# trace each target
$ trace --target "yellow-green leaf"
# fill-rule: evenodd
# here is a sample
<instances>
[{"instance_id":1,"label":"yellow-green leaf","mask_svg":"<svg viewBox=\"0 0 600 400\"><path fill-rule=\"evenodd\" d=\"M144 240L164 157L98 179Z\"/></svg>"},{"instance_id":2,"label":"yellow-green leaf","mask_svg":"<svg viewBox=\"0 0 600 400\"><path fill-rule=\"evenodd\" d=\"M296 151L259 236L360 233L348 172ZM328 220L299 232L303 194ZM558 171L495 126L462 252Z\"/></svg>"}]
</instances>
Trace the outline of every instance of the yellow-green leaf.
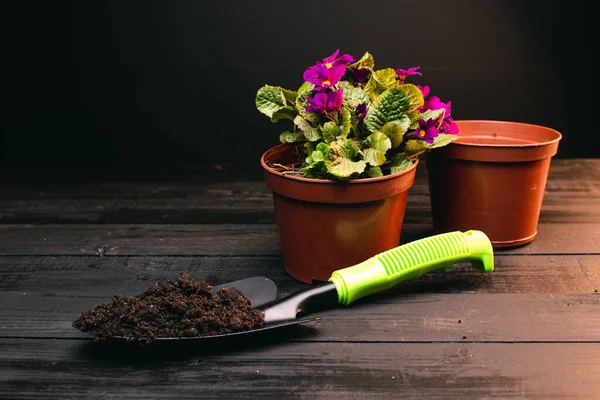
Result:
<instances>
[{"instance_id":1,"label":"yellow-green leaf","mask_svg":"<svg viewBox=\"0 0 600 400\"><path fill-rule=\"evenodd\" d=\"M367 175L371 178L379 177L383 176L383 173L380 167L376 166L372 166L367 169Z\"/></svg>"},{"instance_id":2,"label":"yellow-green leaf","mask_svg":"<svg viewBox=\"0 0 600 400\"><path fill-rule=\"evenodd\" d=\"M287 131L280 134L280 139L281 143L291 143L304 142L307 140L302 132L291 132Z\"/></svg>"},{"instance_id":3,"label":"yellow-green leaf","mask_svg":"<svg viewBox=\"0 0 600 400\"><path fill-rule=\"evenodd\" d=\"M374 67L374 59L372 55L368 52L366 52L361 58L348 66L348 68L355 69L359 69L368 68L373 69Z\"/></svg>"},{"instance_id":4,"label":"yellow-green leaf","mask_svg":"<svg viewBox=\"0 0 600 400\"><path fill-rule=\"evenodd\" d=\"M304 134L307 140L311 141L315 141L320 140L321 136L318 128L313 127L309 122L299 115L294 118L294 123Z\"/></svg>"},{"instance_id":5,"label":"yellow-green leaf","mask_svg":"<svg viewBox=\"0 0 600 400\"><path fill-rule=\"evenodd\" d=\"M417 86L410 84L399 85L401 91L402 90L405 93L406 97L412 108L416 109L424 105L424 100L422 92Z\"/></svg>"},{"instance_id":6,"label":"yellow-green leaf","mask_svg":"<svg viewBox=\"0 0 600 400\"><path fill-rule=\"evenodd\" d=\"M322 134L323 140L327 143L334 142L341 133L340 129L335 123L330 121L330 122L325 123L322 128Z\"/></svg>"},{"instance_id":7,"label":"yellow-green leaf","mask_svg":"<svg viewBox=\"0 0 600 400\"><path fill-rule=\"evenodd\" d=\"M416 158L422 154L430 148L426 142L422 140L418 139L411 139L406 142L405 148L405 152L408 159L412 159Z\"/></svg>"},{"instance_id":8,"label":"yellow-green leaf","mask_svg":"<svg viewBox=\"0 0 600 400\"><path fill-rule=\"evenodd\" d=\"M408 159L405 153L397 153L391 160L390 165L390 173L395 173L403 171L409 168L413 165L413 161Z\"/></svg>"},{"instance_id":9,"label":"yellow-green leaf","mask_svg":"<svg viewBox=\"0 0 600 400\"><path fill-rule=\"evenodd\" d=\"M408 118L404 118L400 123L390 123L386 124L381 127L380 132L387 136L391 141L392 147L394 148L398 146L402 143L404 133L408 130L410 122Z\"/></svg>"},{"instance_id":10,"label":"yellow-green leaf","mask_svg":"<svg viewBox=\"0 0 600 400\"><path fill-rule=\"evenodd\" d=\"M437 148L445 146L449 144L458 138L458 136L454 134L439 134L434 140L433 144L430 145L431 148Z\"/></svg>"},{"instance_id":11,"label":"yellow-green leaf","mask_svg":"<svg viewBox=\"0 0 600 400\"><path fill-rule=\"evenodd\" d=\"M286 101L283 92L283 88L267 85L265 85L258 90L255 101L257 109L262 113L270 118L272 117L274 113L280 110L286 106Z\"/></svg>"},{"instance_id":12,"label":"yellow-green leaf","mask_svg":"<svg viewBox=\"0 0 600 400\"><path fill-rule=\"evenodd\" d=\"M374 71L369 80L365 86L365 91L373 101L378 96L385 91L389 89L396 89L400 87L395 70L391 68L383 69L382 70Z\"/></svg>"},{"instance_id":13,"label":"yellow-green leaf","mask_svg":"<svg viewBox=\"0 0 600 400\"><path fill-rule=\"evenodd\" d=\"M391 89L386 91L376 98L369 108L364 121L368 129L373 132L381 129L385 124L394 123L406 126L407 122L406 121L407 117L404 112L410 108L410 103L406 97L404 91L397 89Z\"/></svg>"}]
</instances>

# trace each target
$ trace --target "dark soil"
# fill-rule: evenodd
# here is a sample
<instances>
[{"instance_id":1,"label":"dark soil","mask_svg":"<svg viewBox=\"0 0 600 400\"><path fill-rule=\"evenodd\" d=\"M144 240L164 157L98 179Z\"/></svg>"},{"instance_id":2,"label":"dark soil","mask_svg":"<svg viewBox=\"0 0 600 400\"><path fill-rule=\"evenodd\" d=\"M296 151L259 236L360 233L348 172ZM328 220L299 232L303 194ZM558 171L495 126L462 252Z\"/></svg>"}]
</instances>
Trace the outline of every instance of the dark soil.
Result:
<instances>
[{"instance_id":1,"label":"dark soil","mask_svg":"<svg viewBox=\"0 0 600 400\"><path fill-rule=\"evenodd\" d=\"M212 286L205 282L195 280L188 274L182 273L176 282L157 281L147 290L132 297L114 296L112 302L98 305L85 312L73 322L73 326L85 332L91 333L99 340L111 337L123 337L130 341L151 342L162 337L190 337L222 334L248 330L264 326L264 315L261 310L251 309L251 301L237 289L233 288L220 289L215 295L211 293Z\"/></svg>"}]
</instances>

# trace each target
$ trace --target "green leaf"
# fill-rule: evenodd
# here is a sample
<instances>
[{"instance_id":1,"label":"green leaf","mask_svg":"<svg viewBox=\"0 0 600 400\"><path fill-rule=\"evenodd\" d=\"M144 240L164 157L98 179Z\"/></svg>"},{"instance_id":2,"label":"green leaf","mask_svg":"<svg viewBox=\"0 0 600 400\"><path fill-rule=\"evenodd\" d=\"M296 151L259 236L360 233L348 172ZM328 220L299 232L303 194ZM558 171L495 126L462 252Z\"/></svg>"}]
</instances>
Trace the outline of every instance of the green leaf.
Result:
<instances>
[{"instance_id":1,"label":"green leaf","mask_svg":"<svg viewBox=\"0 0 600 400\"><path fill-rule=\"evenodd\" d=\"M387 90L392 89L396 89L401 86L397 79L397 75L394 69L388 68L380 70L374 72L369 80L365 86L365 91L372 100L373 100L382 93Z\"/></svg>"},{"instance_id":2,"label":"green leaf","mask_svg":"<svg viewBox=\"0 0 600 400\"><path fill-rule=\"evenodd\" d=\"M321 152L322 154L326 154L329 152L330 146L325 143L321 142L316 146L316 150Z\"/></svg>"},{"instance_id":3,"label":"green leaf","mask_svg":"<svg viewBox=\"0 0 600 400\"><path fill-rule=\"evenodd\" d=\"M410 125L408 129L413 130L417 129L418 125L418 120L422 119L421 118L421 114L419 111L411 109L412 110L407 111L406 115L409 117L410 121Z\"/></svg>"},{"instance_id":4,"label":"green leaf","mask_svg":"<svg viewBox=\"0 0 600 400\"><path fill-rule=\"evenodd\" d=\"M417 86L410 84L399 85L401 91L402 90L405 93L406 97L412 108L416 109L424 105L424 100L422 92Z\"/></svg>"},{"instance_id":5,"label":"green leaf","mask_svg":"<svg viewBox=\"0 0 600 400\"><path fill-rule=\"evenodd\" d=\"M306 100L312 96L312 91L304 91L297 96L295 104L297 110L300 116L306 120L313 124L319 124L319 114L306 112L306 108L309 104Z\"/></svg>"},{"instance_id":6,"label":"green leaf","mask_svg":"<svg viewBox=\"0 0 600 400\"><path fill-rule=\"evenodd\" d=\"M380 132L373 132L364 142L370 147L363 149L363 156L365 161L369 164L373 166L379 166L386 162L386 158L385 153L393 146L390 140L387 136Z\"/></svg>"},{"instance_id":7,"label":"green leaf","mask_svg":"<svg viewBox=\"0 0 600 400\"><path fill-rule=\"evenodd\" d=\"M359 149L357 145L353 140L345 139L340 139L336 141L329 144L329 150L326 155L332 155L336 157L340 156L352 160L358 157Z\"/></svg>"},{"instance_id":8,"label":"green leaf","mask_svg":"<svg viewBox=\"0 0 600 400\"><path fill-rule=\"evenodd\" d=\"M349 109L345 107L344 107L342 111L342 125L340 126L341 132L341 134L345 137L348 135L351 129L352 121L351 113Z\"/></svg>"},{"instance_id":9,"label":"green leaf","mask_svg":"<svg viewBox=\"0 0 600 400\"><path fill-rule=\"evenodd\" d=\"M392 147L394 148L398 146L402 143L404 133L408 130L410 122L409 118L405 116L400 123L386 124L382 126L379 132L383 133L386 136L391 140Z\"/></svg>"},{"instance_id":10,"label":"green leaf","mask_svg":"<svg viewBox=\"0 0 600 400\"><path fill-rule=\"evenodd\" d=\"M343 88L343 99L344 105L349 105L352 109L353 112L357 105L363 103L370 104L371 100L363 88L353 86L350 82L346 81L340 81L339 85L342 90Z\"/></svg>"},{"instance_id":11,"label":"green leaf","mask_svg":"<svg viewBox=\"0 0 600 400\"><path fill-rule=\"evenodd\" d=\"M255 101L257 109L262 113L272 119L274 113L280 110L286 106L286 101L281 87L277 87L268 85L266 85L258 90Z\"/></svg>"},{"instance_id":12,"label":"green leaf","mask_svg":"<svg viewBox=\"0 0 600 400\"><path fill-rule=\"evenodd\" d=\"M366 164L363 160L355 161L351 161L345 158L339 158L334 161L326 162L325 163L328 172L337 178L344 179L350 178L353 175L362 173L366 169Z\"/></svg>"},{"instance_id":13,"label":"green leaf","mask_svg":"<svg viewBox=\"0 0 600 400\"><path fill-rule=\"evenodd\" d=\"M406 142L405 148L405 152L408 159L413 159L418 157L430 148L429 144L423 140L417 139L411 139Z\"/></svg>"},{"instance_id":14,"label":"green leaf","mask_svg":"<svg viewBox=\"0 0 600 400\"><path fill-rule=\"evenodd\" d=\"M297 91L297 94L300 94L307 91L311 91L315 86L309 82L304 82Z\"/></svg>"},{"instance_id":15,"label":"green leaf","mask_svg":"<svg viewBox=\"0 0 600 400\"><path fill-rule=\"evenodd\" d=\"M321 179L327 178L327 169L324 162L325 158L323 153L318 150L314 150L311 155L305 159L305 166L302 171L306 177Z\"/></svg>"},{"instance_id":16,"label":"green leaf","mask_svg":"<svg viewBox=\"0 0 600 400\"><path fill-rule=\"evenodd\" d=\"M335 141L341 134L340 128L333 122L330 121L325 123L322 128L322 134L323 140L327 143L329 143Z\"/></svg>"},{"instance_id":17,"label":"green leaf","mask_svg":"<svg viewBox=\"0 0 600 400\"><path fill-rule=\"evenodd\" d=\"M284 119L294 120L297 114L296 110L293 107L289 106L284 106L286 107L281 108L273 113L271 120L274 123Z\"/></svg>"},{"instance_id":18,"label":"green leaf","mask_svg":"<svg viewBox=\"0 0 600 400\"><path fill-rule=\"evenodd\" d=\"M306 148L306 153L310 156L315 149L316 148L316 144L313 142L307 142L304 144L305 150Z\"/></svg>"},{"instance_id":19,"label":"green leaf","mask_svg":"<svg viewBox=\"0 0 600 400\"><path fill-rule=\"evenodd\" d=\"M318 128L313 127L309 122L299 115L294 118L294 123L304 134L307 140L312 141L316 141L322 138Z\"/></svg>"},{"instance_id":20,"label":"green leaf","mask_svg":"<svg viewBox=\"0 0 600 400\"><path fill-rule=\"evenodd\" d=\"M390 139L387 136L380 132L374 132L365 140L366 144L371 148L383 151L389 150L392 146Z\"/></svg>"},{"instance_id":21,"label":"green leaf","mask_svg":"<svg viewBox=\"0 0 600 400\"><path fill-rule=\"evenodd\" d=\"M453 141L457 139L457 135L447 134L439 134L434 140L432 144L430 144L423 140L419 139L413 139L406 142L405 151L408 158L411 159L417 158L427 151L432 149L441 147L445 146L449 144Z\"/></svg>"},{"instance_id":22,"label":"green leaf","mask_svg":"<svg viewBox=\"0 0 600 400\"><path fill-rule=\"evenodd\" d=\"M312 157L315 162L323 161L325 160L325 156L324 155L321 151L317 150L313 152Z\"/></svg>"},{"instance_id":23,"label":"green leaf","mask_svg":"<svg viewBox=\"0 0 600 400\"><path fill-rule=\"evenodd\" d=\"M372 55L368 52L366 52L360 59L349 65L348 64L348 68L355 69L361 69L366 68L373 69L374 67L374 59Z\"/></svg>"},{"instance_id":24,"label":"green leaf","mask_svg":"<svg viewBox=\"0 0 600 400\"><path fill-rule=\"evenodd\" d=\"M293 143L304 142L307 140L302 132L291 132L287 131L280 134L280 139L281 143Z\"/></svg>"},{"instance_id":25,"label":"green leaf","mask_svg":"<svg viewBox=\"0 0 600 400\"><path fill-rule=\"evenodd\" d=\"M458 136L454 134L439 134L438 136L434 138L434 142L430 146L430 148L437 148L445 146L449 144L458 138Z\"/></svg>"},{"instance_id":26,"label":"green leaf","mask_svg":"<svg viewBox=\"0 0 600 400\"><path fill-rule=\"evenodd\" d=\"M371 178L379 177L383 176L383 173L380 167L376 166L372 166L367 169L367 175Z\"/></svg>"},{"instance_id":27,"label":"green leaf","mask_svg":"<svg viewBox=\"0 0 600 400\"><path fill-rule=\"evenodd\" d=\"M325 164L329 173L335 177L341 179L349 179L352 175L361 173L366 169L366 164L364 160L353 161L358 155L359 150L357 145L352 140L344 139L340 139L330 144L330 148L326 156Z\"/></svg>"},{"instance_id":28,"label":"green leaf","mask_svg":"<svg viewBox=\"0 0 600 400\"><path fill-rule=\"evenodd\" d=\"M287 103L291 104L295 104L296 99L298 95L298 93L297 92L282 88L282 92Z\"/></svg>"},{"instance_id":29,"label":"green leaf","mask_svg":"<svg viewBox=\"0 0 600 400\"><path fill-rule=\"evenodd\" d=\"M426 121L430 119L432 119L436 120L443 114L445 110L443 109L440 109L436 110L428 110L422 113L421 118L422 119Z\"/></svg>"},{"instance_id":30,"label":"green leaf","mask_svg":"<svg viewBox=\"0 0 600 400\"><path fill-rule=\"evenodd\" d=\"M376 131L381 129L386 124L395 123L405 127L407 118L403 113L411 107L411 105L403 91L399 89L391 89L385 91L375 99L368 111L364 121L367 127L371 131Z\"/></svg>"},{"instance_id":31,"label":"green leaf","mask_svg":"<svg viewBox=\"0 0 600 400\"><path fill-rule=\"evenodd\" d=\"M390 172L391 174L403 171L410 168L413 164L413 162L407 158L406 153L399 153L393 156L390 163Z\"/></svg>"}]
</instances>

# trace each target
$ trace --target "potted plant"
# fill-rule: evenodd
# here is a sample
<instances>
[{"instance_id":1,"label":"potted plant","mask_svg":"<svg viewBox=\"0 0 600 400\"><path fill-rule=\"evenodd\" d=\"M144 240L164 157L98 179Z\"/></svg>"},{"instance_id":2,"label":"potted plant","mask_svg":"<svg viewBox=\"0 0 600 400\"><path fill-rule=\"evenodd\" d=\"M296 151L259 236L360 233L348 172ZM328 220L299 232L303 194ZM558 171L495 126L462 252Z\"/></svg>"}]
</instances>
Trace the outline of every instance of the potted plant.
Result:
<instances>
[{"instance_id":1,"label":"potted plant","mask_svg":"<svg viewBox=\"0 0 600 400\"><path fill-rule=\"evenodd\" d=\"M373 57L368 51L358 60L348 54L340 55L339 50L304 70L304 82L295 90L269 85L261 86L256 95L256 108L274 123L288 121L290 129L280 134L280 144L267 150L261 158L267 184L273 193L275 212L280 235L285 270L294 278L311 284L313 280L327 280L334 270L358 263L376 254L399 245L407 193L413 183L419 158L429 150L447 145L455 139L458 129L451 116L450 103L442 103L438 97L428 97L430 89L405 82L409 76L420 76L419 67L404 69L376 69Z\"/></svg>"}]
</instances>

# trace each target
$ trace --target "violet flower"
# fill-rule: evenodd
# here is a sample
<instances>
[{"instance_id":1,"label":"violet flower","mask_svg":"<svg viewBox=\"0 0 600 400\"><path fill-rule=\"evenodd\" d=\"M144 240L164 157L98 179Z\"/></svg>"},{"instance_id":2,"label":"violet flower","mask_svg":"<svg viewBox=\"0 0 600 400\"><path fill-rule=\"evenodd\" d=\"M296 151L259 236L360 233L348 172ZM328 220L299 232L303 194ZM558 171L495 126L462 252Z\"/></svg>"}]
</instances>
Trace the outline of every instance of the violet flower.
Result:
<instances>
[{"instance_id":1,"label":"violet flower","mask_svg":"<svg viewBox=\"0 0 600 400\"><path fill-rule=\"evenodd\" d=\"M441 117L440 129L443 133L450 134L458 134L458 125L454 121L451 115L451 102L445 103L442 102L438 96L433 96L425 101L424 104L421 108L421 112L429 110L436 110L443 109L444 111ZM429 89L428 87L425 88Z\"/></svg>"},{"instance_id":2,"label":"violet flower","mask_svg":"<svg viewBox=\"0 0 600 400\"><path fill-rule=\"evenodd\" d=\"M306 107L306 112L321 112L326 113L340 109L342 105L343 99L343 89L339 89L335 91L316 92L313 97L307 99L307 101L310 105Z\"/></svg>"},{"instance_id":3,"label":"violet flower","mask_svg":"<svg viewBox=\"0 0 600 400\"><path fill-rule=\"evenodd\" d=\"M304 80L318 87L328 88L337 84L345 74L346 68L347 65L354 61L354 59L351 55L347 54L338 57L339 49L330 56L325 58L317 64L306 69L304 73Z\"/></svg>"},{"instance_id":4,"label":"violet flower","mask_svg":"<svg viewBox=\"0 0 600 400\"><path fill-rule=\"evenodd\" d=\"M418 127L416 133L417 138L421 139L425 141L430 144L432 144L434 140L440 133L437 127L437 121L434 119L430 119L426 121L422 119L418 121Z\"/></svg>"},{"instance_id":5,"label":"violet flower","mask_svg":"<svg viewBox=\"0 0 600 400\"><path fill-rule=\"evenodd\" d=\"M451 102L446 103L446 111L444 117L440 126L441 131L446 134L458 134L459 130L458 126L454 121L451 115Z\"/></svg>"},{"instance_id":6,"label":"violet flower","mask_svg":"<svg viewBox=\"0 0 600 400\"><path fill-rule=\"evenodd\" d=\"M433 96L428 99L424 101L422 108L423 111L444 109L445 110L444 115L446 115L447 111L449 111L446 104L442 102L441 102L440 98L436 96Z\"/></svg>"},{"instance_id":7,"label":"violet flower","mask_svg":"<svg viewBox=\"0 0 600 400\"><path fill-rule=\"evenodd\" d=\"M422 76L422 73L416 71L421 68L418 66L417 67L413 67L406 70L402 69L398 69L397 68L396 73L400 82L400 84L404 84L405 80L408 76L419 75L417 76Z\"/></svg>"},{"instance_id":8,"label":"violet flower","mask_svg":"<svg viewBox=\"0 0 600 400\"><path fill-rule=\"evenodd\" d=\"M355 115L357 119L361 120L365 118L367 113L367 104L365 103L360 103L362 104L358 104L355 110Z\"/></svg>"},{"instance_id":9,"label":"violet flower","mask_svg":"<svg viewBox=\"0 0 600 400\"><path fill-rule=\"evenodd\" d=\"M349 69L353 79L358 83L363 83L366 81L369 74L369 70L365 68L361 69L357 70L353 69Z\"/></svg>"},{"instance_id":10,"label":"violet flower","mask_svg":"<svg viewBox=\"0 0 600 400\"><path fill-rule=\"evenodd\" d=\"M424 86L416 85L419 90L421 90L423 97L424 98L425 98L430 94L430 90L429 86Z\"/></svg>"}]
</instances>

